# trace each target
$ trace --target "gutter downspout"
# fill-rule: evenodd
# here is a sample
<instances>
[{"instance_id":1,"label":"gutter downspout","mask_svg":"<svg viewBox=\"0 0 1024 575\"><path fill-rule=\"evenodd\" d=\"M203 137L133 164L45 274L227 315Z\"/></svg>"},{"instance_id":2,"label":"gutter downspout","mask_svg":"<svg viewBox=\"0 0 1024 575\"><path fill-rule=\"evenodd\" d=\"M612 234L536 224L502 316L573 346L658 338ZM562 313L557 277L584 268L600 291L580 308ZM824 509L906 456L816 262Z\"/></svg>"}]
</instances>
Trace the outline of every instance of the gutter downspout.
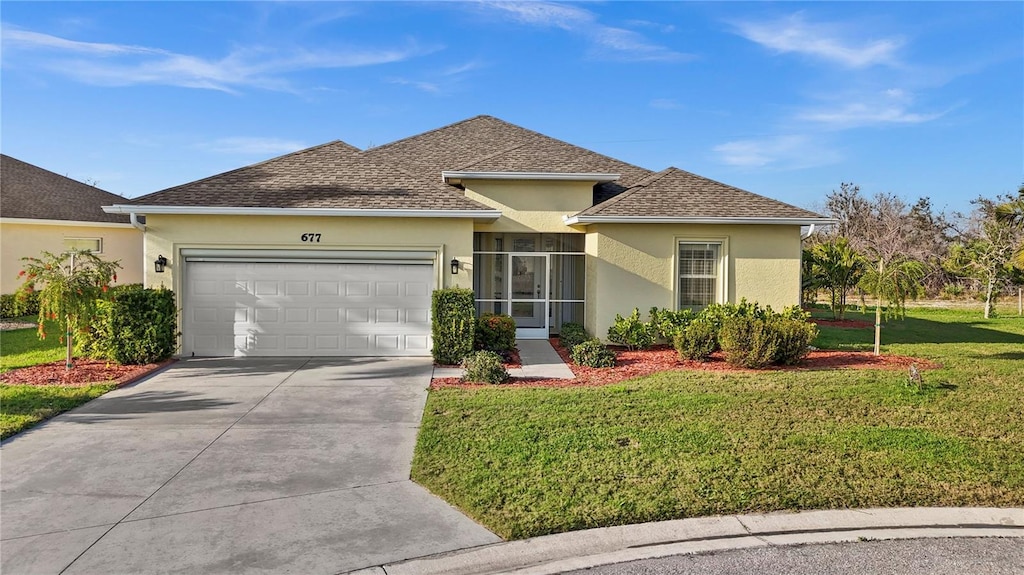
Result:
<instances>
[{"instance_id":1,"label":"gutter downspout","mask_svg":"<svg viewBox=\"0 0 1024 575\"><path fill-rule=\"evenodd\" d=\"M144 233L146 232L146 226L138 221L136 212L129 212L130 220L130 224L137 229ZM812 227L813 230L813 224Z\"/></svg>"},{"instance_id":2,"label":"gutter downspout","mask_svg":"<svg viewBox=\"0 0 1024 575\"><path fill-rule=\"evenodd\" d=\"M807 234L801 237L801 241L808 239L810 236L814 234L816 225L816 224L811 223L809 227ZM134 214L132 214L133 220L134 218Z\"/></svg>"}]
</instances>

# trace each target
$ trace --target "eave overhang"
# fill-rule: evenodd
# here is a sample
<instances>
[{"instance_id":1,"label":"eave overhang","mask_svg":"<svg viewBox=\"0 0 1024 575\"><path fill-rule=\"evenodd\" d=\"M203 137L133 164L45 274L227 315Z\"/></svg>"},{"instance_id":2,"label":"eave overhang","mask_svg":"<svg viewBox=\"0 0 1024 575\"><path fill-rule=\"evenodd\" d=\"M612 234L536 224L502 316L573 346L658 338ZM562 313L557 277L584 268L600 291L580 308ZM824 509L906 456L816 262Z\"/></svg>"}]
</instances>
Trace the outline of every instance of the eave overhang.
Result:
<instances>
[{"instance_id":1,"label":"eave overhang","mask_svg":"<svg viewBox=\"0 0 1024 575\"><path fill-rule=\"evenodd\" d=\"M442 171L442 178L445 183L455 185L461 184L465 180L536 180L559 181L575 181L601 183L615 181L620 178L620 174L606 173L567 173L545 172L499 172L477 171Z\"/></svg>"},{"instance_id":2,"label":"eave overhang","mask_svg":"<svg viewBox=\"0 0 1024 575\"><path fill-rule=\"evenodd\" d=\"M493 220L501 217L501 212L497 210L389 209L329 208L281 208L259 207L203 206L130 205L117 204L110 206L102 206L105 213L130 214L218 215L273 216L366 217L417 218L461 218L481 220Z\"/></svg>"},{"instance_id":3,"label":"eave overhang","mask_svg":"<svg viewBox=\"0 0 1024 575\"><path fill-rule=\"evenodd\" d=\"M565 215L562 221L567 225L578 225L583 226L602 223L662 224L682 223L687 224L732 224L761 225L826 225L836 223L836 220L821 217L789 218L745 217L672 217L650 216L597 216L579 215L569 216Z\"/></svg>"}]
</instances>

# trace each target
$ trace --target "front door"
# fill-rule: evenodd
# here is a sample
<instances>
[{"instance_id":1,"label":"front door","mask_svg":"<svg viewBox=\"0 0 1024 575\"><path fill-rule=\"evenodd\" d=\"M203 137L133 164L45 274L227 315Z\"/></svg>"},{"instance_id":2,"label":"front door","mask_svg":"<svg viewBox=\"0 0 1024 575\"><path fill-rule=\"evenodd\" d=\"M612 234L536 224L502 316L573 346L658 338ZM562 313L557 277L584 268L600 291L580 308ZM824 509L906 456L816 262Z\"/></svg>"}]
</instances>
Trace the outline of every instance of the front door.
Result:
<instances>
[{"instance_id":1,"label":"front door","mask_svg":"<svg viewBox=\"0 0 1024 575\"><path fill-rule=\"evenodd\" d=\"M549 263L547 254L525 253L512 253L509 258L509 269L507 275L509 279L508 292L510 296L510 315L515 320L517 328L516 338L529 339L545 339L549 336L548 321L548 275Z\"/></svg>"}]
</instances>

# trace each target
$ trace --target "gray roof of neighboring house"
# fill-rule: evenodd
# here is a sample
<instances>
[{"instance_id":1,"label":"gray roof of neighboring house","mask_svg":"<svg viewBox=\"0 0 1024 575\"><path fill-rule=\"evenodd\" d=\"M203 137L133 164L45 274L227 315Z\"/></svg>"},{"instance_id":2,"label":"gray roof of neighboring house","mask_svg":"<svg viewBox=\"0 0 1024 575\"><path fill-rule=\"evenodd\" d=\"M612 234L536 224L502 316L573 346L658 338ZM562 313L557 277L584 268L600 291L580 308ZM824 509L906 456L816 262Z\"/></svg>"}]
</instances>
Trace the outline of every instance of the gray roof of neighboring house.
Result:
<instances>
[{"instance_id":1,"label":"gray roof of neighboring house","mask_svg":"<svg viewBox=\"0 0 1024 575\"><path fill-rule=\"evenodd\" d=\"M104 213L101 207L115 203L124 203L125 198L22 161L4 154L0 154L0 217L12 218L118 223L128 223L129 217L125 215Z\"/></svg>"},{"instance_id":2,"label":"gray roof of neighboring house","mask_svg":"<svg viewBox=\"0 0 1024 575\"><path fill-rule=\"evenodd\" d=\"M578 213L578 216L636 216L678 218L711 218L745 217L756 218L822 218L819 214L672 167L641 180L617 196Z\"/></svg>"},{"instance_id":3,"label":"gray roof of neighboring house","mask_svg":"<svg viewBox=\"0 0 1024 575\"><path fill-rule=\"evenodd\" d=\"M132 203L142 205L233 207L377 209L423 209L470 210L491 209L465 197L461 191L442 183L439 172L435 178L427 179L371 157L354 147L339 140L136 198Z\"/></svg>"}]
</instances>

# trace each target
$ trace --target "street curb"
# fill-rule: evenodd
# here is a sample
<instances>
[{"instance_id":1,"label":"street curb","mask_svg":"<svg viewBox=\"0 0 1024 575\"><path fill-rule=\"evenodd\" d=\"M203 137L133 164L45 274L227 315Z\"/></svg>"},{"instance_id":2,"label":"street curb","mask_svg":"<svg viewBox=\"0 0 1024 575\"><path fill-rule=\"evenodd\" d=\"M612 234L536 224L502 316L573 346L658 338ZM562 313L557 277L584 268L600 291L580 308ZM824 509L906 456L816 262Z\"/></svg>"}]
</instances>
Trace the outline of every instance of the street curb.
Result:
<instances>
[{"instance_id":1,"label":"street curb","mask_svg":"<svg viewBox=\"0 0 1024 575\"><path fill-rule=\"evenodd\" d=\"M745 548L868 540L961 537L1024 537L1024 508L895 508L891 509L834 510L707 517L584 530L488 545L352 571L350 575L495 575L505 573L520 575L546 575L616 563L676 555Z\"/></svg>"}]
</instances>

